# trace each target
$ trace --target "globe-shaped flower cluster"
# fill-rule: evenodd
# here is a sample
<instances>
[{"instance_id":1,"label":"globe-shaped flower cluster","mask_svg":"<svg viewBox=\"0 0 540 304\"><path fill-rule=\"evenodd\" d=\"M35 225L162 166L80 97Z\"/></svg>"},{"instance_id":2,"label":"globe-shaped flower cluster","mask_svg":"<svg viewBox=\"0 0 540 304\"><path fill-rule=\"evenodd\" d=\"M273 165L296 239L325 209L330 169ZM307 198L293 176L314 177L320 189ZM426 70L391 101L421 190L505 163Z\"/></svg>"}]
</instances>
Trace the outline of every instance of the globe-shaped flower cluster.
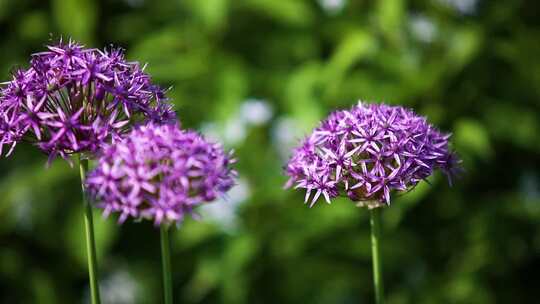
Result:
<instances>
[{"instance_id":1,"label":"globe-shaped flower cluster","mask_svg":"<svg viewBox=\"0 0 540 304\"><path fill-rule=\"evenodd\" d=\"M4 146L9 146L8 156L17 143L23 141L34 143L52 159L58 156L67 159L74 153L83 153L94 154L103 142L111 141L127 131L133 123L144 121L156 121L165 122L176 119L170 104L166 100L163 90L152 84L150 77L138 63L126 61L122 50L112 48L107 50L89 49L71 41L65 43L61 41L57 45L49 46L47 51L32 55L29 69L20 69L14 72L12 80L4 84L0 92L0 155Z\"/></svg>"},{"instance_id":2,"label":"globe-shaped flower cluster","mask_svg":"<svg viewBox=\"0 0 540 304\"><path fill-rule=\"evenodd\" d=\"M361 103L349 110L335 111L315 129L294 152L286 167L286 173L291 177L285 187L306 188L305 202L311 201L310 207L322 196L330 204L330 199L342 195L347 195L350 199L370 208L380 207L390 203L392 193L398 191L407 191L432 174L435 169L440 169L450 178L460 170L459 160L449 147L449 134L443 134L427 122L425 117L419 116L403 107L380 104L365 104Z\"/></svg>"},{"instance_id":3,"label":"globe-shaped flower cluster","mask_svg":"<svg viewBox=\"0 0 540 304\"><path fill-rule=\"evenodd\" d=\"M136 219L153 219L156 225L182 221L186 214L191 214L194 207L213 200L222 195L233 186L237 173L230 167L235 161L230 153L225 153L219 144L210 143L195 132L182 130L175 124L161 125L150 123L133 129L126 137L114 144L107 144L102 151L96 168L88 174L86 183L89 194L99 207L104 209L104 214L120 213L119 221L123 222L129 217Z\"/></svg>"}]
</instances>

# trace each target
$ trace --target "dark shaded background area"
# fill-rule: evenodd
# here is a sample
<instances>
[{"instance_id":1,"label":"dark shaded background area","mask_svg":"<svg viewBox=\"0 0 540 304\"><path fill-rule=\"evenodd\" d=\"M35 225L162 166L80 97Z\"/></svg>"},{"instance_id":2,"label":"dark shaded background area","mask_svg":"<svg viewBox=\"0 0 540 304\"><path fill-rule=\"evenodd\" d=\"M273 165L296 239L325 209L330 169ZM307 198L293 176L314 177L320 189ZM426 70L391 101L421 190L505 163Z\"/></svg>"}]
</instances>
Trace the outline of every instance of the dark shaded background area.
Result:
<instances>
[{"instance_id":1,"label":"dark shaded background area","mask_svg":"<svg viewBox=\"0 0 540 304\"><path fill-rule=\"evenodd\" d=\"M360 99L400 104L413 108L446 131L453 132L453 143L465 162L466 173L451 189L439 174L410 193L397 199L384 213L383 258L388 303L535 303L538 299L540 256L540 5L535 1L443 0L408 1L303 0L119 0L103 1L81 0L0 0L0 78L7 81L14 66L26 67L29 55L62 36L71 37L92 47L125 46L130 59L148 63L147 71L163 86L172 86L170 94L184 126L195 128L237 150L241 180L228 199L202 208L203 221L188 220L174 235L174 282L178 303L372 303L372 295L368 213L344 199L307 209L301 191L281 190L286 179L281 170L291 147L333 109L348 107ZM46 171L46 158L35 147L20 145L11 158L0 158L0 303L84 303L88 295L78 172L59 159ZM96 219L103 303L160 303L161 285L158 230L149 223L116 225L114 218Z\"/></svg>"}]
</instances>

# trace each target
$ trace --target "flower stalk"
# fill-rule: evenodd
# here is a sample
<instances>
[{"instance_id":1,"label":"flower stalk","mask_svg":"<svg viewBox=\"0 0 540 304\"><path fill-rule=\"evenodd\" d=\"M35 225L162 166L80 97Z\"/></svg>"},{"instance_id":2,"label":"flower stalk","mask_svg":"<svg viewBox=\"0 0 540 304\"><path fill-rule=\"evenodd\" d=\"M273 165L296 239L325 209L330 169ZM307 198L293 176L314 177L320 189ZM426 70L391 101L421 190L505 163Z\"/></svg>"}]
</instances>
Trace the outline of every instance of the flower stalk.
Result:
<instances>
[{"instance_id":1,"label":"flower stalk","mask_svg":"<svg viewBox=\"0 0 540 304\"><path fill-rule=\"evenodd\" d=\"M375 294L375 304L384 304L384 289L383 285L382 264L382 258L380 252L380 218L381 208L374 208L370 210L371 239L372 259L373 274L373 278Z\"/></svg>"},{"instance_id":2,"label":"flower stalk","mask_svg":"<svg viewBox=\"0 0 540 304\"><path fill-rule=\"evenodd\" d=\"M98 286L97 260L94 231L92 208L86 197L85 186L85 177L88 170L88 160L84 158L83 160L79 154L79 164L84 210L84 217L85 231L87 255L89 279L90 283L90 288L91 304L100 304L99 284Z\"/></svg>"},{"instance_id":3,"label":"flower stalk","mask_svg":"<svg viewBox=\"0 0 540 304\"><path fill-rule=\"evenodd\" d=\"M166 304L172 304L173 302L172 280L171 269L170 246L169 227L166 225L161 225L160 232L161 244L162 266L163 280L164 302Z\"/></svg>"}]
</instances>

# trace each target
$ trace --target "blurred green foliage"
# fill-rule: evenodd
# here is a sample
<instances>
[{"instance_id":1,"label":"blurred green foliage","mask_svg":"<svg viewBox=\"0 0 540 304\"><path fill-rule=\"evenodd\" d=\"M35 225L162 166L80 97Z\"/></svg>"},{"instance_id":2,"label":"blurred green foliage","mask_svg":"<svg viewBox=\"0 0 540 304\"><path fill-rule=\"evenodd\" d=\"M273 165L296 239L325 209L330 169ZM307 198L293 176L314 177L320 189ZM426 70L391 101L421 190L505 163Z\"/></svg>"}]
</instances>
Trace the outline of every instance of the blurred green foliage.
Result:
<instances>
[{"instance_id":1,"label":"blurred green foliage","mask_svg":"<svg viewBox=\"0 0 540 304\"><path fill-rule=\"evenodd\" d=\"M301 192L281 189L286 180L281 170L291 147L333 109L352 106L359 98L410 106L444 130L454 132L453 140L464 161L466 172L451 189L439 174L410 193L400 197L384 213L383 258L388 303L535 303L540 276L540 207L540 5L534 1L437 0L387 0L373 1L339 0L101 0L0 0L0 68L4 81L15 66L27 66L29 55L62 36L71 37L95 48L114 44L126 47L130 59L148 63L147 71L163 86L171 86L170 94L184 126L204 131L237 151L241 181L228 200L202 211L203 221L188 220L175 234L173 258L175 292L179 303L372 303L372 288L367 213L344 199L307 209ZM46 171L45 158L34 147L20 145L12 157L0 160L0 303L84 303L88 295L84 258L81 204L77 172L60 160ZM158 231L149 223L130 223L119 226L98 216L96 223L104 303L160 303L161 289Z\"/></svg>"}]
</instances>

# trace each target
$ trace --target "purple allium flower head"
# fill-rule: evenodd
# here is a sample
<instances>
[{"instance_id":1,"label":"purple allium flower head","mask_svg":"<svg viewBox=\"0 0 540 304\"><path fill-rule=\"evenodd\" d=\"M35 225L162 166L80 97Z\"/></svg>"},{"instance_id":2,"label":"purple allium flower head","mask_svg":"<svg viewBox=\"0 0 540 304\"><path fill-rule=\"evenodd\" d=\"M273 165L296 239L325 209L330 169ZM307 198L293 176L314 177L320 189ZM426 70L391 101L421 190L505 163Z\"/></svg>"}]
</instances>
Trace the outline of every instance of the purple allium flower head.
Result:
<instances>
[{"instance_id":1,"label":"purple allium flower head","mask_svg":"<svg viewBox=\"0 0 540 304\"><path fill-rule=\"evenodd\" d=\"M210 143L193 131L180 130L178 125L171 124L161 125L150 123L134 129L121 140L113 144L108 144L103 148L96 168L88 174L86 182L89 194L99 207L104 209L104 214L120 213L119 221L123 222L129 217L136 219L153 219L156 224L177 222L181 222L185 214L191 214L194 207L213 200L222 195L234 185L236 173L230 166L235 162L231 153L226 154L219 144Z\"/></svg>"},{"instance_id":2,"label":"purple allium flower head","mask_svg":"<svg viewBox=\"0 0 540 304\"><path fill-rule=\"evenodd\" d=\"M450 184L452 176L460 171L459 160L454 152L450 150L448 140L451 134L443 134L428 123L424 117L416 115L412 111L399 106L390 106L382 104L365 104L361 102L349 110L335 111L317 127L294 152L286 167L286 173L291 177L285 187L306 188L305 202L311 201L310 207L322 196L330 204L330 199L342 195L347 195L351 200L359 202L359 206L366 206L370 208L380 207L390 203L392 192L409 190L432 174L435 169L441 169L448 177Z\"/></svg>"},{"instance_id":3,"label":"purple allium flower head","mask_svg":"<svg viewBox=\"0 0 540 304\"><path fill-rule=\"evenodd\" d=\"M71 154L78 153L94 154L102 143L116 139L128 130L133 123L144 121L156 121L164 123L175 120L175 115L162 90L151 83L150 77L138 63L125 61L123 50L113 48L104 50L88 49L71 41L65 43L61 41L57 45L47 46L48 50L33 55L28 69L20 69L14 72L11 81L4 83L0 91L0 156L4 146L9 146L7 156L12 152L16 144L22 141L27 141L35 144L43 151L49 155L49 161L58 156L68 160Z\"/></svg>"}]
</instances>

